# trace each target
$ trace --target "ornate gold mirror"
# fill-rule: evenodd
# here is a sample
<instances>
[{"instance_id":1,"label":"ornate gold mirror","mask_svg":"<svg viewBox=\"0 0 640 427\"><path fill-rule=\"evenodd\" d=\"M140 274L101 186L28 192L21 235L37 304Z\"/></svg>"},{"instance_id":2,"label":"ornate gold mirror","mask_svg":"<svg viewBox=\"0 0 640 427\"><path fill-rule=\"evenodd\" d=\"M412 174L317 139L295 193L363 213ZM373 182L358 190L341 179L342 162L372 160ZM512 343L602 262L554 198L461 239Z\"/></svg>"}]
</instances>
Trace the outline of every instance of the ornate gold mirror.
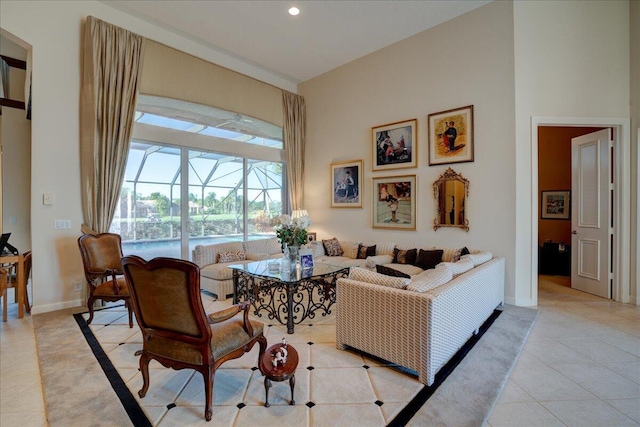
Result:
<instances>
[{"instance_id":1,"label":"ornate gold mirror","mask_svg":"<svg viewBox=\"0 0 640 427\"><path fill-rule=\"evenodd\" d=\"M469 194L469 181L449 167L433 184L434 194L436 202L436 217L434 221L434 231L441 227L457 227L469 232L469 222L465 213L466 200Z\"/></svg>"}]
</instances>

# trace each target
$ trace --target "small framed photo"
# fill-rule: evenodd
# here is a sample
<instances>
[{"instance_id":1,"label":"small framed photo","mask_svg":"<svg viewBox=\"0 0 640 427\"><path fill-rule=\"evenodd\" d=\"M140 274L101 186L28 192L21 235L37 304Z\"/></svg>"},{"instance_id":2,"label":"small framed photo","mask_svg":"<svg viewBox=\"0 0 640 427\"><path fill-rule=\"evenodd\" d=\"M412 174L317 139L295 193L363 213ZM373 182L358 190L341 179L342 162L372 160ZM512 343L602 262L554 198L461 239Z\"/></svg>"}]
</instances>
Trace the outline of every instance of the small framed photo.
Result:
<instances>
[{"instance_id":1,"label":"small framed photo","mask_svg":"<svg viewBox=\"0 0 640 427\"><path fill-rule=\"evenodd\" d=\"M363 180L362 176L363 172L363 160L353 160L350 161L331 163L331 169L330 173L332 190L331 195L331 208L362 208L362 202Z\"/></svg>"},{"instance_id":2,"label":"small framed photo","mask_svg":"<svg viewBox=\"0 0 640 427\"><path fill-rule=\"evenodd\" d=\"M393 123L375 127L372 128L372 170L374 171L403 168L413 168L417 167L417 143L416 139L417 131L417 119L412 119L406 121Z\"/></svg>"},{"instance_id":3,"label":"small framed photo","mask_svg":"<svg viewBox=\"0 0 640 427\"><path fill-rule=\"evenodd\" d=\"M307 232L307 242L312 242L317 241L317 233L315 232Z\"/></svg>"},{"instance_id":4,"label":"small framed photo","mask_svg":"<svg viewBox=\"0 0 640 427\"><path fill-rule=\"evenodd\" d=\"M300 262L302 270L306 269L310 269L314 267L313 252L311 249L300 249L299 252Z\"/></svg>"},{"instance_id":5,"label":"small framed photo","mask_svg":"<svg viewBox=\"0 0 640 427\"><path fill-rule=\"evenodd\" d=\"M378 228L408 230L416 230L416 175L408 175L406 176L394 176L373 178L373 228Z\"/></svg>"},{"instance_id":6,"label":"small framed photo","mask_svg":"<svg viewBox=\"0 0 640 427\"><path fill-rule=\"evenodd\" d=\"M470 162L474 161L473 109L473 105L445 111L428 115L429 162L429 166L455 163Z\"/></svg>"},{"instance_id":7,"label":"small framed photo","mask_svg":"<svg viewBox=\"0 0 640 427\"><path fill-rule=\"evenodd\" d=\"M541 191L541 203L540 207L541 211L541 219L554 219L569 220L571 219L570 214L570 190L566 190L562 191Z\"/></svg>"}]
</instances>

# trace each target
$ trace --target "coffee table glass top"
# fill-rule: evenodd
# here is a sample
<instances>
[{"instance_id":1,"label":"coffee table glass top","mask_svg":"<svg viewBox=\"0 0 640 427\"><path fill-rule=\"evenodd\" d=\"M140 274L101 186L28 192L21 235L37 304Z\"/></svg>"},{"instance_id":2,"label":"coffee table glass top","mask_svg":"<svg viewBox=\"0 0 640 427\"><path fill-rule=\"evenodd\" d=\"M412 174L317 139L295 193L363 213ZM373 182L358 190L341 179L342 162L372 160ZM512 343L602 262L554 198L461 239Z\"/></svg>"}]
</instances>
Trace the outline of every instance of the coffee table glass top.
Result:
<instances>
[{"instance_id":1,"label":"coffee table glass top","mask_svg":"<svg viewBox=\"0 0 640 427\"><path fill-rule=\"evenodd\" d=\"M342 266L338 266L322 263L315 264L313 268L305 269L296 268L293 264L290 272L283 272L281 266L280 259L268 259L249 263L245 265L230 265L227 267L255 276L278 280L282 282L287 282L294 283L306 279L318 278L336 273L343 270L348 269L348 267ZM279 268L276 270L270 269L268 264L277 263Z\"/></svg>"}]
</instances>

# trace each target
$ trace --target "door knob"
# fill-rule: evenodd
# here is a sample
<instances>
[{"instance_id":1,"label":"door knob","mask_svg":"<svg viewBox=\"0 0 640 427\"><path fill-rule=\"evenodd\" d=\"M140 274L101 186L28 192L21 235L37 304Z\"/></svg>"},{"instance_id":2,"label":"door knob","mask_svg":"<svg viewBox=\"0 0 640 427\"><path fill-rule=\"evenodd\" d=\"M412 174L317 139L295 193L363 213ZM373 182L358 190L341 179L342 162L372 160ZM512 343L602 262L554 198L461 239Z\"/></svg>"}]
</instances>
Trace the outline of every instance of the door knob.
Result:
<instances>
[{"instance_id":1,"label":"door knob","mask_svg":"<svg viewBox=\"0 0 640 427\"><path fill-rule=\"evenodd\" d=\"M576 230L574 230L573 229L572 234L578 234Z\"/></svg>"}]
</instances>

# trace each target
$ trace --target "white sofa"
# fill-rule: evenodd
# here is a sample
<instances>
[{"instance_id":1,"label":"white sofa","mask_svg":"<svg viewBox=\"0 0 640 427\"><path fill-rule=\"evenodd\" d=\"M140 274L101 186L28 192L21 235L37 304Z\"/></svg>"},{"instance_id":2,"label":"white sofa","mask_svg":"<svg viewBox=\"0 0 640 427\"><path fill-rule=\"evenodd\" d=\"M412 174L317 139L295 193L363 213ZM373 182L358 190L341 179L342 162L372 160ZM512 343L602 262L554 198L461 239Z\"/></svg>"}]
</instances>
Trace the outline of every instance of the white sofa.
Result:
<instances>
[{"instance_id":1,"label":"white sofa","mask_svg":"<svg viewBox=\"0 0 640 427\"><path fill-rule=\"evenodd\" d=\"M353 280L354 274L337 281L336 342L338 349L354 348L416 371L420 382L429 385L433 384L437 373L504 301L505 258L491 258L474 254L463 256L458 263L447 263L405 279L385 277L398 283L396 279L405 280L404 286L394 287L371 283L376 281ZM443 272L453 275L449 270L458 268L460 263L474 262L473 268L431 288L428 282ZM413 285L430 289L420 292L411 289ZM369 272L372 276L378 273Z\"/></svg>"},{"instance_id":2,"label":"white sofa","mask_svg":"<svg viewBox=\"0 0 640 427\"><path fill-rule=\"evenodd\" d=\"M192 252L192 261L200 267L201 281L201 288L214 294L221 300L225 300L229 297L233 296L233 279L232 270L227 267L233 264L245 264L253 261L271 258L278 258L282 256L282 249L276 237L264 239L252 240L244 242L230 242L207 245L197 245ZM219 254L231 252L240 252L244 252L245 260L238 261L222 262L219 261Z\"/></svg>"}]
</instances>

